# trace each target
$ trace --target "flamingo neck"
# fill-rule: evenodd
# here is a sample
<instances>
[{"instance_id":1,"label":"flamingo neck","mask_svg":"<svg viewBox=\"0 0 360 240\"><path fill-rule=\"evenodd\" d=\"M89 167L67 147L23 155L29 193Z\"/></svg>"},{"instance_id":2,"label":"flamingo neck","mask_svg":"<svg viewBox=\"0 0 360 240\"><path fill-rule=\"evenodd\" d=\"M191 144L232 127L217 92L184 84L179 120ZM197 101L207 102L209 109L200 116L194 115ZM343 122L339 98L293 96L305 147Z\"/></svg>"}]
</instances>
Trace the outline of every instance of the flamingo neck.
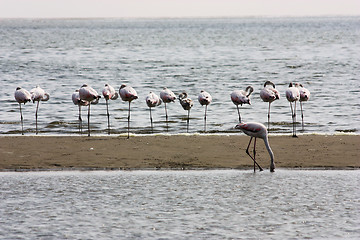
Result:
<instances>
[{"instance_id":1,"label":"flamingo neck","mask_svg":"<svg viewBox=\"0 0 360 240\"><path fill-rule=\"evenodd\" d=\"M272 150L269 144L268 138L267 136L263 139L267 150L270 156L271 160L271 166L274 166L274 155Z\"/></svg>"}]
</instances>

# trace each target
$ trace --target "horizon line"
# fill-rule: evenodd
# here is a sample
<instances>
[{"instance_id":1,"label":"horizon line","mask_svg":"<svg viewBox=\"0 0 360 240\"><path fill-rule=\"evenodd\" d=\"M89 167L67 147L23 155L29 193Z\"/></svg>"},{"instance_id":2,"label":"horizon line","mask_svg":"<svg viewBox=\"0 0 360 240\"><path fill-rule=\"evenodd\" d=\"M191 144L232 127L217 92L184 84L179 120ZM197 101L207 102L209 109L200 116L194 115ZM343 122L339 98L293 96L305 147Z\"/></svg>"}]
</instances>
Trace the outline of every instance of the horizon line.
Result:
<instances>
[{"instance_id":1,"label":"horizon line","mask_svg":"<svg viewBox=\"0 0 360 240\"><path fill-rule=\"evenodd\" d=\"M227 16L128 16L124 17L116 16L106 16L72 17L67 16L65 17L50 17L46 16L42 17L0 17L1 20L12 19L40 19L38 20L45 19L85 19L141 19L221 19L225 19L248 18L290 18L319 17L360 17L360 15L334 14L323 14L315 15L311 14L309 15L259 15Z\"/></svg>"}]
</instances>

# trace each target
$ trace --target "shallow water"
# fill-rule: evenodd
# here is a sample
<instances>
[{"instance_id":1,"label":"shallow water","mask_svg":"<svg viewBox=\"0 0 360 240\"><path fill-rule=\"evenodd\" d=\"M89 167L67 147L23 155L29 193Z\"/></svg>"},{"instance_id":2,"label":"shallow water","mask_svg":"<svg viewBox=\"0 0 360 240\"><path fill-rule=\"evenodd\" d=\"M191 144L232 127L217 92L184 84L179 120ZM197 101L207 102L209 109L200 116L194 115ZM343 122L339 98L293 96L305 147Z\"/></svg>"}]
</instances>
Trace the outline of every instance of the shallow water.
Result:
<instances>
[{"instance_id":1,"label":"shallow water","mask_svg":"<svg viewBox=\"0 0 360 240\"><path fill-rule=\"evenodd\" d=\"M314 170L304 171L279 169L274 173L264 172L255 174L250 171L222 170L198 171L119 171L108 172L104 171L86 172L0 172L0 237L8 239L112 239L116 238L145 239L238 239L242 238L303 239L309 238L324 239L358 239L360 235L360 193L359 189L360 177L359 171L326 171Z\"/></svg>"},{"instance_id":2,"label":"shallow water","mask_svg":"<svg viewBox=\"0 0 360 240\"><path fill-rule=\"evenodd\" d=\"M203 131L203 109L197 101L197 96L202 88L213 95L213 102L208 109L208 131L214 133L237 133L234 127L238 119L236 108L230 99L230 92L251 85L255 88L252 98L252 104L241 107L242 119L246 121L267 122L267 104L261 101L259 93L266 80L274 81L281 94L281 99L272 104L271 112L272 132L286 134L291 132L290 108L284 93L290 81L302 82L312 92L311 101L304 103L305 133L357 132L360 124L359 82L360 42L360 17L327 17L311 18L300 18L161 19L56 19L0 20L0 82L0 134L20 134L20 124L19 107L13 96L16 87L20 86L29 90L38 84L51 94L50 100L40 104L39 119L39 128L42 134L74 134L78 132L77 107L71 102L71 94L83 84L87 83L100 92L106 82L118 89L121 84L129 84L137 90L140 99L132 102L131 131L138 134L151 133L148 109L144 99L150 90L158 94L163 87L167 86L177 94L185 90L196 103L191 111L190 133ZM155 132L186 133L186 113L177 102L168 105L170 118L169 128L166 127L163 105L153 111ZM112 133L119 134L127 131L127 104L119 99L110 103ZM102 98L99 104L92 107L91 128L94 134L106 134L107 126L105 102ZM24 126L28 135L35 132L35 104L29 103L23 108L25 121ZM86 130L86 109L83 113L84 125Z\"/></svg>"}]
</instances>

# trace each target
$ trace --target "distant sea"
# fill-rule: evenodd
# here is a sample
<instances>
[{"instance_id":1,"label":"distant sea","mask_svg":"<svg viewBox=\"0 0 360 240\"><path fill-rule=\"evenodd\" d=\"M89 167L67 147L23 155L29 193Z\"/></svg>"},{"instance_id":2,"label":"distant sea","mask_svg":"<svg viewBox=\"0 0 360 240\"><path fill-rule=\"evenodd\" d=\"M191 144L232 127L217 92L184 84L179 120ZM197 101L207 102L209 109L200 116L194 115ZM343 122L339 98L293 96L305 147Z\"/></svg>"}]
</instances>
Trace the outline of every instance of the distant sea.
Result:
<instances>
[{"instance_id":1,"label":"distant sea","mask_svg":"<svg viewBox=\"0 0 360 240\"><path fill-rule=\"evenodd\" d=\"M195 103L190 113L190 133L202 133L204 108L197 101L198 92L205 90L213 96L213 102L208 108L207 133L224 134L238 133L234 128L238 121L237 109L230 99L230 93L236 89L244 89L250 84L254 89L251 105L239 107L244 121L257 121L266 124L268 104L260 100L259 93L267 79L274 82L281 95L280 99L271 104L271 134L290 134L292 121L289 104L284 94L290 82L300 82L311 91L311 99L303 104L305 127L301 130L300 110L297 114L298 129L305 133L331 134L340 133L360 133L360 17L306 17L300 18L238 18L162 19L0 19L0 135L19 135L21 130L19 107L14 98L15 89L19 86L29 90L38 85L50 93L50 101L40 103L39 116L40 135L78 135L78 107L73 104L71 98L72 93L86 82L100 93L106 83L114 86L117 92L121 84L131 85L140 97L132 103L131 116L131 132L137 134L163 133L176 134L186 132L186 122L187 112L182 109L178 101L168 104L169 118L168 128L166 127L164 105L160 105L153 110L154 130L150 128L149 111L144 99L150 91L159 94L163 87L168 87L177 94L186 91ZM119 99L110 102L111 128L113 134L124 134L127 128L127 104ZM91 128L93 134L107 134L107 122L105 100L101 98L100 103L91 107ZM25 135L35 135L35 104L28 103L23 107ZM87 114L85 106L83 110L84 131L87 123Z\"/></svg>"}]
</instances>

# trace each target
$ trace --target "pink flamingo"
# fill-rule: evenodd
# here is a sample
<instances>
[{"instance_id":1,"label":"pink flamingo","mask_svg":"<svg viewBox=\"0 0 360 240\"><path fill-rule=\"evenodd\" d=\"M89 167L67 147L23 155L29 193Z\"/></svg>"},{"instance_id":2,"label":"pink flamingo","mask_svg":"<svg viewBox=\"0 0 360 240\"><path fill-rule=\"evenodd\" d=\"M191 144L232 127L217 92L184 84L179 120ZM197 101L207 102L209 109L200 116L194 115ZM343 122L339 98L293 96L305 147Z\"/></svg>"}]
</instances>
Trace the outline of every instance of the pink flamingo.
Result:
<instances>
[{"instance_id":1,"label":"pink flamingo","mask_svg":"<svg viewBox=\"0 0 360 240\"><path fill-rule=\"evenodd\" d=\"M191 100L188 96L186 92L184 92L180 94L178 98L179 98L179 101L184 110L186 110L188 111L187 124L187 133L189 129L190 110L193 106L193 100Z\"/></svg>"},{"instance_id":2,"label":"pink flamingo","mask_svg":"<svg viewBox=\"0 0 360 240\"><path fill-rule=\"evenodd\" d=\"M102 93L106 101L107 116L108 120L108 135L110 135L110 116L108 108L108 102L111 98L111 100L115 100L117 99L119 95L118 94L112 86L108 84L105 84L105 86L103 90L102 89Z\"/></svg>"},{"instance_id":3,"label":"pink flamingo","mask_svg":"<svg viewBox=\"0 0 360 240\"><path fill-rule=\"evenodd\" d=\"M151 125L151 129L153 129L153 124L152 111L151 111L153 107L159 106L162 102L158 95L154 94L156 93L151 92L146 96L146 100L145 98L148 108L149 106L150 112L150 117Z\"/></svg>"},{"instance_id":4,"label":"pink flamingo","mask_svg":"<svg viewBox=\"0 0 360 240\"><path fill-rule=\"evenodd\" d=\"M243 104L247 104L251 105L250 98L251 93L255 90L253 88L252 86L248 86L245 91L243 90L236 90L231 93L231 98L232 102L236 105L239 117L239 123L242 122L240 113L238 105L242 106Z\"/></svg>"},{"instance_id":5,"label":"pink flamingo","mask_svg":"<svg viewBox=\"0 0 360 240\"><path fill-rule=\"evenodd\" d=\"M256 155L256 139L258 138L262 138L264 142L271 159L270 166L270 172L274 172L275 166L274 159L274 155L271 148L270 147L268 139L268 132L266 128L263 124L255 122L251 122L247 123L241 123L235 126L236 129L240 129L241 130L247 135L251 137L249 143L247 147L246 152L254 162L254 173L256 169L255 164L258 166L260 171L264 171L256 161L255 159ZM253 138L255 138L254 143L253 153L253 157L250 155L249 150L250 145Z\"/></svg>"},{"instance_id":6,"label":"pink flamingo","mask_svg":"<svg viewBox=\"0 0 360 240\"><path fill-rule=\"evenodd\" d=\"M127 101L129 103L128 118L128 134L127 138L129 139L130 123L130 107L131 101L132 101L138 98L137 93L132 87L128 86L127 86L123 84L120 88L119 91L120 96L123 101Z\"/></svg>"},{"instance_id":7,"label":"pink flamingo","mask_svg":"<svg viewBox=\"0 0 360 240\"><path fill-rule=\"evenodd\" d=\"M91 103L87 101L85 101L80 99L79 90L77 89L72 95L72 100L75 105L79 106L79 112L78 116L79 122L79 130L81 134L82 132L82 125L81 110L81 106L87 106ZM94 103L92 104L97 104L95 103Z\"/></svg>"},{"instance_id":8,"label":"pink flamingo","mask_svg":"<svg viewBox=\"0 0 360 240\"><path fill-rule=\"evenodd\" d=\"M38 133L38 126L37 122L38 116L38 110L40 101L48 101L50 97L50 95L43 90L43 89L38 86L35 86L37 87L30 90L31 98L33 102L37 101L36 114L35 112L36 124L36 136Z\"/></svg>"},{"instance_id":9,"label":"pink flamingo","mask_svg":"<svg viewBox=\"0 0 360 240\"><path fill-rule=\"evenodd\" d=\"M275 84L270 81L266 81L264 85L264 88L260 91L260 95L261 99L265 102L269 102L268 115L268 129L270 130L269 126L270 122L270 106L272 102L278 99L280 99L280 93L275 88Z\"/></svg>"},{"instance_id":10,"label":"pink flamingo","mask_svg":"<svg viewBox=\"0 0 360 240\"><path fill-rule=\"evenodd\" d=\"M88 136L90 136L90 108L91 104L97 104L99 100L101 97L95 90L86 84L84 84L79 90L79 92L80 100L89 102L88 107Z\"/></svg>"},{"instance_id":11,"label":"pink flamingo","mask_svg":"<svg viewBox=\"0 0 360 240\"><path fill-rule=\"evenodd\" d=\"M205 109L204 122L204 132L206 132L206 127L207 111L207 107L212 101L212 97L208 92L201 90L200 95L199 93L198 100L199 102L202 106L205 105Z\"/></svg>"},{"instance_id":12,"label":"pink flamingo","mask_svg":"<svg viewBox=\"0 0 360 240\"><path fill-rule=\"evenodd\" d=\"M302 130L304 130L304 126L303 113L302 102L308 101L310 98L310 91L308 89L304 88L302 84L299 84L300 98L300 102L299 100L301 108L302 125Z\"/></svg>"},{"instance_id":13,"label":"pink flamingo","mask_svg":"<svg viewBox=\"0 0 360 240\"><path fill-rule=\"evenodd\" d=\"M174 102L176 98L175 94L169 89L165 87L160 93L160 97L161 99L164 103L165 107L166 120L167 126L167 130L168 128L168 120L167 105L165 104L172 102Z\"/></svg>"},{"instance_id":14,"label":"pink flamingo","mask_svg":"<svg viewBox=\"0 0 360 240\"><path fill-rule=\"evenodd\" d=\"M285 93L286 93L286 97L290 104L292 116L293 124L293 133L292 137L297 137L296 132L296 100L297 102L300 98L300 92L297 86L299 85L296 82L295 84L291 83L290 83L288 88ZM292 105L292 104L294 101L294 111Z\"/></svg>"},{"instance_id":15,"label":"pink flamingo","mask_svg":"<svg viewBox=\"0 0 360 240\"><path fill-rule=\"evenodd\" d=\"M17 87L15 92L14 95L15 99L19 104L20 108L21 122L22 131L22 135L24 135L23 124L23 118L21 106L21 103L26 104L26 102L30 102L31 100L31 95L27 90L20 88L22 87Z\"/></svg>"}]
</instances>

